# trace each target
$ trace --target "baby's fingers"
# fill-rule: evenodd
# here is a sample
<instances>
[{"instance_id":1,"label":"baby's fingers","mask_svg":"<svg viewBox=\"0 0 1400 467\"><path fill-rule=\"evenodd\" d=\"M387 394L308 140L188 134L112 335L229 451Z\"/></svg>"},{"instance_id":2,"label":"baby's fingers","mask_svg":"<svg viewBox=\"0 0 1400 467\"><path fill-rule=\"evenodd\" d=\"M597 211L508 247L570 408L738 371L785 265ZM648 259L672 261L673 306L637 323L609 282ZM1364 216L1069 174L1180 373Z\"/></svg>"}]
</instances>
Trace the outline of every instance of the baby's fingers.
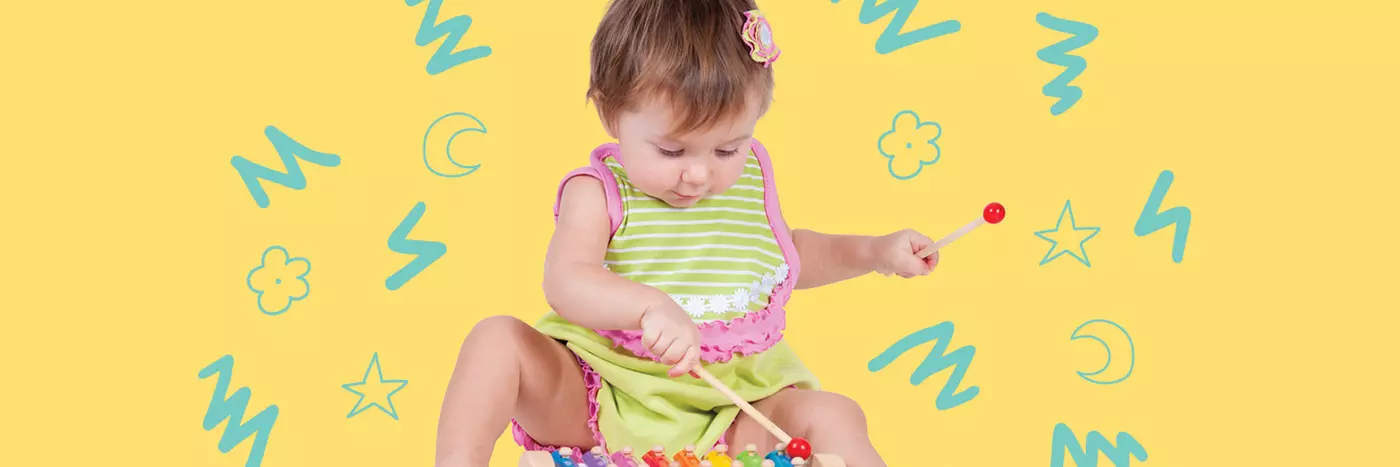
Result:
<instances>
[{"instance_id":1,"label":"baby's fingers","mask_svg":"<svg viewBox=\"0 0 1400 467\"><path fill-rule=\"evenodd\" d=\"M683 346L677 345L678 340L676 336L664 334L657 338L656 342L647 347L653 354L662 359L663 363L671 363L675 361L666 358L671 355L677 349L683 349Z\"/></svg>"},{"instance_id":2,"label":"baby's fingers","mask_svg":"<svg viewBox=\"0 0 1400 467\"><path fill-rule=\"evenodd\" d=\"M673 365L680 363L691 346L686 344L684 340L677 338L661 356L662 363Z\"/></svg>"},{"instance_id":3,"label":"baby's fingers","mask_svg":"<svg viewBox=\"0 0 1400 467\"><path fill-rule=\"evenodd\" d=\"M670 377L676 377L690 373L697 361L699 356L698 346L690 346L686 351L679 361L669 372Z\"/></svg>"},{"instance_id":4,"label":"baby's fingers","mask_svg":"<svg viewBox=\"0 0 1400 467\"><path fill-rule=\"evenodd\" d=\"M661 332L655 327L645 328L643 334L641 342L645 348L651 349L655 352L654 348L655 348L661 336Z\"/></svg>"}]
</instances>

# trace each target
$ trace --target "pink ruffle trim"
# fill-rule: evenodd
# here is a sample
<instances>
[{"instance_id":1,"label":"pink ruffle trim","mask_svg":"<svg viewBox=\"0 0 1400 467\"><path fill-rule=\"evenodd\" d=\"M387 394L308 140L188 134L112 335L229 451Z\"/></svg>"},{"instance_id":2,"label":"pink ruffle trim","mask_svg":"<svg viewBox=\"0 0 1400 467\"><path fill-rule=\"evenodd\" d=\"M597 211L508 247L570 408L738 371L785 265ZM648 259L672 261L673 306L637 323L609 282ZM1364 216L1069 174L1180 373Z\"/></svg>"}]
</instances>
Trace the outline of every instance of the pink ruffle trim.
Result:
<instances>
[{"instance_id":1,"label":"pink ruffle trim","mask_svg":"<svg viewBox=\"0 0 1400 467\"><path fill-rule=\"evenodd\" d=\"M598 416L599 406L597 402L597 395L602 383L601 376L595 371L582 359L574 355L582 370L587 391L587 399L589 407L589 416L588 425L594 437L595 442L607 452L607 449L604 438L598 426ZM558 450L561 446L541 445L522 428L516 420L512 418L511 422L513 438L524 449L532 451L545 451L552 452ZM571 447L574 459L578 465L582 465L582 450L578 447Z\"/></svg>"},{"instance_id":2,"label":"pink ruffle trim","mask_svg":"<svg viewBox=\"0 0 1400 467\"><path fill-rule=\"evenodd\" d=\"M763 309L729 321L712 321L698 325L702 338L700 358L707 363L719 363L731 361L736 355L754 355L764 351L781 341L785 327L785 313L783 308L789 284L785 283L775 288L771 296L773 301ZM637 356L659 361L659 357L653 354L641 341L642 333L638 331L614 330L596 330L598 334L608 338L617 346L624 348Z\"/></svg>"}]
</instances>

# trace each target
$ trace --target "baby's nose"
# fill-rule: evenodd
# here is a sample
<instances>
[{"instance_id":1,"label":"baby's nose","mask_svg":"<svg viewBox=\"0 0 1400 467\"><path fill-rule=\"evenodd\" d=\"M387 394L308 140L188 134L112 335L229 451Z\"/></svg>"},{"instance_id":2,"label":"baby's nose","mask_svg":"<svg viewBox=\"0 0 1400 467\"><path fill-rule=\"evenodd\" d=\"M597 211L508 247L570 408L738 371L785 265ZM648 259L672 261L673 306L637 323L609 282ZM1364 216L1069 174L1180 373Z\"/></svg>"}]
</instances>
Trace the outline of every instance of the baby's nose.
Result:
<instances>
[{"instance_id":1,"label":"baby's nose","mask_svg":"<svg viewBox=\"0 0 1400 467\"><path fill-rule=\"evenodd\" d=\"M682 173L682 181L692 184L703 184L707 181L708 175L708 169L701 167L693 167L688 169Z\"/></svg>"}]
</instances>

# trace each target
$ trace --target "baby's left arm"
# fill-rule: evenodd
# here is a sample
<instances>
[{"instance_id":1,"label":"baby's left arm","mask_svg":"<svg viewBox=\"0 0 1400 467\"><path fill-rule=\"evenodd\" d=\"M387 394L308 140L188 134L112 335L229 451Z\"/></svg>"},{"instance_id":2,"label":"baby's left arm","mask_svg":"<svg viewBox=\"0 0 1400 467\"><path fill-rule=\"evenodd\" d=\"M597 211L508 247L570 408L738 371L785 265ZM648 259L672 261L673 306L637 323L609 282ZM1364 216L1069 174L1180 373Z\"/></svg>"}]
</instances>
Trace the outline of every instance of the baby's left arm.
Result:
<instances>
[{"instance_id":1,"label":"baby's left arm","mask_svg":"<svg viewBox=\"0 0 1400 467\"><path fill-rule=\"evenodd\" d=\"M801 289L818 287L862 276L872 271L887 275L896 274L906 278L929 274L936 265L939 257L937 252L922 260L915 254L933 245L933 241L920 233L907 229L881 236L819 233L811 230L795 229L792 233L792 239L802 265L796 288Z\"/></svg>"}]
</instances>

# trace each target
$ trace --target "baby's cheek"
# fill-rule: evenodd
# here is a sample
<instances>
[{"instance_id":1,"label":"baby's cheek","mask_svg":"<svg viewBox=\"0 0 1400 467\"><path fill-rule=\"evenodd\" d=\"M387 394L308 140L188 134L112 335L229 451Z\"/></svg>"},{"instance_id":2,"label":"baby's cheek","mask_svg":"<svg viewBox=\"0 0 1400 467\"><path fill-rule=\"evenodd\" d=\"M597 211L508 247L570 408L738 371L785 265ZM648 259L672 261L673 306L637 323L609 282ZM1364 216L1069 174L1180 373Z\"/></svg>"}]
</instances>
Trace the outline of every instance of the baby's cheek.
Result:
<instances>
[{"instance_id":1,"label":"baby's cheek","mask_svg":"<svg viewBox=\"0 0 1400 467\"><path fill-rule=\"evenodd\" d=\"M664 174L652 172L639 174L634 180L634 184L640 189L651 194L659 193L668 190L675 184L673 179L668 179Z\"/></svg>"}]
</instances>

